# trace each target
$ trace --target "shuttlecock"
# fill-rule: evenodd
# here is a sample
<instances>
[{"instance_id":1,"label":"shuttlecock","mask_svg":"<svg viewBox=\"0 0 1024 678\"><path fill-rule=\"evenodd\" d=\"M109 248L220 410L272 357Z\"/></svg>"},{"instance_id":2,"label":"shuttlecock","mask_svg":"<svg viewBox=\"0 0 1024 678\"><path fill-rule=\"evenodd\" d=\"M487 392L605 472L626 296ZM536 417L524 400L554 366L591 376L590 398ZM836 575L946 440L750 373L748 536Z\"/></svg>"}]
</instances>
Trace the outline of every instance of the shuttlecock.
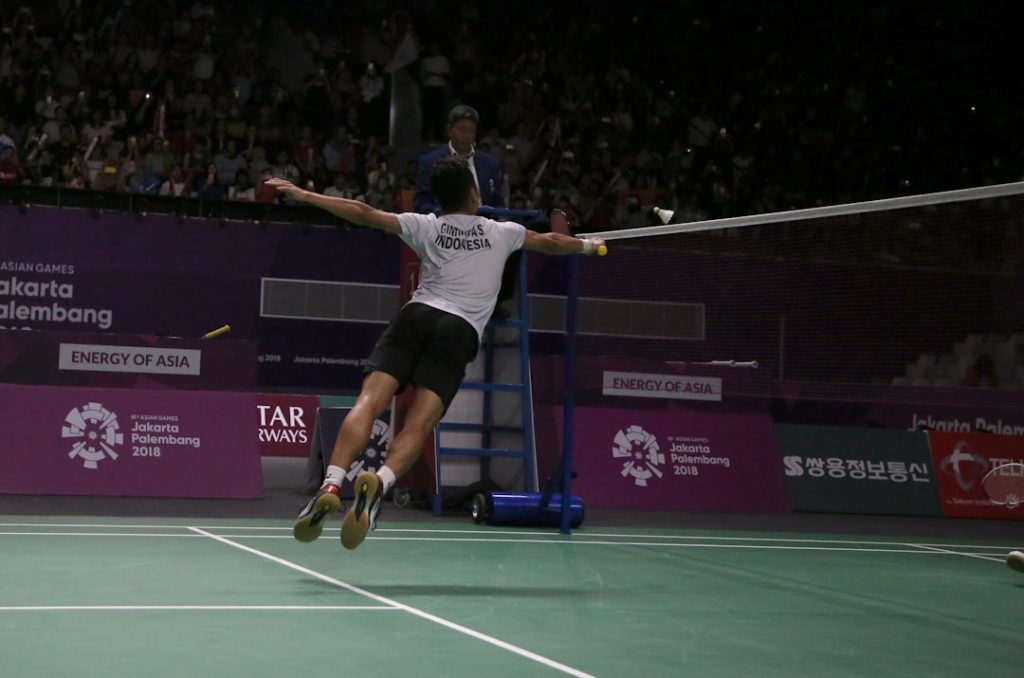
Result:
<instances>
[{"instance_id":1,"label":"shuttlecock","mask_svg":"<svg viewBox=\"0 0 1024 678\"><path fill-rule=\"evenodd\" d=\"M674 211L663 209L659 207L654 207L652 211L662 224L666 225L670 223L674 215Z\"/></svg>"}]
</instances>

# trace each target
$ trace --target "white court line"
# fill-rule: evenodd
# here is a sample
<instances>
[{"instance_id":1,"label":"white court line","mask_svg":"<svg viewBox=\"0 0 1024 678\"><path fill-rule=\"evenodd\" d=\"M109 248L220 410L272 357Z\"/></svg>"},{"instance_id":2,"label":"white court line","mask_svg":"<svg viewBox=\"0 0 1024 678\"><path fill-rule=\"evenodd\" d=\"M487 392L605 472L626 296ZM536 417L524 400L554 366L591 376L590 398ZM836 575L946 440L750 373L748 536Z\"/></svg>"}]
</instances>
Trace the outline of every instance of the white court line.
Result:
<instances>
[{"instance_id":1,"label":"white court line","mask_svg":"<svg viewBox=\"0 0 1024 678\"><path fill-rule=\"evenodd\" d=\"M556 542L549 540L503 539L442 539L387 537L371 537L367 541L422 541L445 542L553 544L557 543L606 546L624 545L628 546L651 547L665 546L669 547L688 548L751 549L865 553L907 553L912 554L992 556L991 553L967 551L948 551L937 548L930 551L918 549L848 548L817 546L803 546L744 544L727 543L723 544L697 543L666 543L603 541ZM222 535L227 538L246 540L279 540L292 539L292 536L262 535L228 535ZM921 546L916 544L905 544L901 542L882 542L882 544ZM1000 547L990 547L1002 551L1013 550ZM965 545L964 548L981 548L976 545Z\"/></svg>"},{"instance_id":2,"label":"white court line","mask_svg":"<svg viewBox=\"0 0 1024 678\"><path fill-rule=\"evenodd\" d=\"M374 531L375 535L386 533L421 533L430 534L503 535L546 536L549 541L561 543L586 543L579 538L598 537L629 539L759 542L866 545L879 546L895 545L904 546L906 542L897 540L883 541L808 538L712 536L700 535L658 535L627 533L611 533L579 531L567 538L553 531L477 530L414 528L381 528ZM102 524L70 523L0 523L1 527L111 528L140 529L189 529L188 525ZM291 526L258 526L198 525L202 529L211 530L264 531L292 531ZM1019 545L1013 546L977 544L919 543L923 546L1008 550L1019 549ZM231 535L240 538L281 538L275 537L241 535ZM338 528L329 528L324 531L329 534L339 532ZM0 534L37 534L33 533L12 533L0 532ZM370 539L385 539L385 537L371 536ZM120 536L120 533L113 533L108 536ZM171 536L195 536L191 535L166 535ZM104 532L95 536L107 536ZM89 533L66 533L88 535Z\"/></svg>"},{"instance_id":3,"label":"white court line","mask_svg":"<svg viewBox=\"0 0 1024 678\"><path fill-rule=\"evenodd\" d=\"M706 548L729 549L836 552L857 553L893 553L943 555L950 554L965 555L961 552L934 549L930 551L919 548L871 548L811 546L806 545L739 544L734 542L717 544L711 543L606 541L594 540L519 539L515 538L398 537L369 536L369 541L406 541L452 543L508 543L539 544L561 546L587 545L606 546L624 546L686 548ZM96 536L109 537L176 538L200 538L209 533L198 534L92 533L64 532L0 532L0 536L63 537ZM290 535L230 535L217 535L218 538L252 540L261 539L292 540ZM883 545L914 546L900 542L878 542ZM831 543L824 541L816 543Z\"/></svg>"},{"instance_id":4,"label":"white court line","mask_svg":"<svg viewBox=\"0 0 1024 678\"><path fill-rule=\"evenodd\" d=\"M563 541L524 539L495 539L449 538L433 539L426 537L381 537L373 536L366 539L377 541L426 541L459 542L518 543L567 545L631 546L654 547L700 548L813 551L867 553L929 553L918 549L895 549L779 545L729 543L725 544L699 543L663 543L615 541L585 541L581 540ZM908 546L908 544L893 543L897 546ZM942 549L936 549L937 554ZM949 550L950 554L957 553Z\"/></svg>"},{"instance_id":5,"label":"white court line","mask_svg":"<svg viewBox=\"0 0 1024 678\"><path fill-rule=\"evenodd\" d=\"M934 547L929 545L908 543L907 545L925 549L932 552L955 555L1002 563L1005 559L993 557L988 555L978 555L978 554L955 551Z\"/></svg>"},{"instance_id":6,"label":"white court line","mask_svg":"<svg viewBox=\"0 0 1024 678\"><path fill-rule=\"evenodd\" d=\"M84 605L72 606L0 606L0 612L71 611L337 611L341 610L350 611L393 611L397 608L385 606L323 606L295 605Z\"/></svg>"},{"instance_id":7,"label":"white court line","mask_svg":"<svg viewBox=\"0 0 1024 678\"><path fill-rule=\"evenodd\" d=\"M97 537L142 537L157 538L161 537L172 538L196 538L200 535L191 534L141 533L130 533L116 532L112 533L92 532L5 532L0 532L1 536L25 536L44 537L55 536L72 537L76 536Z\"/></svg>"},{"instance_id":8,"label":"white court line","mask_svg":"<svg viewBox=\"0 0 1024 678\"><path fill-rule=\"evenodd\" d=\"M844 544L852 546L912 546L924 548L934 546L937 553L963 554L962 552L946 551L940 547L982 549L1011 550L1016 547L971 544L909 544L897 541L867 541L722 537L690 536L677 536L672 539L698 539L710 541L717 539L728 543L698 543L659 541L625 541L638 535L610 535L624 540L559 539L559 534L546 539L530 539L511 537L500 538L450 537L395 537L373 535L367 538L373 541L416 541L427 542L510 543L572 545L716 548L858 552L875 553L927 553L920 549L826 547L821 544ZM57 537L124 537L147 538L202 538L197 534L74 532L14 532L0 531L0 536ZM227 538L254 540L259 539L293 539L291 535L226 534ZM742 544L738 541L757 542L778 542L784 545L756 543ZM446 531L464 534L478 534L472 531ZM801 546L788 544L814 544L818 546ZM519 533L490 532L494 534L525 534ZM193 529L183 525L181 529ZM434 531L422 530L428 534ZM232 529L227 525L222 529Z\"/></svg>"},{"instance_id":9,"label":"white court line","mask_svg":"<svg viewBox=\"0 0 1024 678\"><path fill-rule=\"evenodd\" d=\"M169 529L187 530L189 525L161 524L124 524L102 523L60 523L16 522L0 522L0 527L24 527L47 528L82 528L97 529L101 528L112 529ZM238 526L233 529L291 529L282 527L264 528L244 527ZM232 529L228 526L210 529Z\"/></svg>"},{"instance_id":10,"label":"white court line","mask_svg":"<svg viewBox=\"0 0 1024 678\"><path fill-rule=\"evenodd\" d=\"M289 561L195 527L189 527L188 529L225 544L268 560L378 602L404 611L424 619L477 639L554 669L579 678L596 678L589 674L512 644L429 613L368 591Z\"/></svg>"}]
</instances>

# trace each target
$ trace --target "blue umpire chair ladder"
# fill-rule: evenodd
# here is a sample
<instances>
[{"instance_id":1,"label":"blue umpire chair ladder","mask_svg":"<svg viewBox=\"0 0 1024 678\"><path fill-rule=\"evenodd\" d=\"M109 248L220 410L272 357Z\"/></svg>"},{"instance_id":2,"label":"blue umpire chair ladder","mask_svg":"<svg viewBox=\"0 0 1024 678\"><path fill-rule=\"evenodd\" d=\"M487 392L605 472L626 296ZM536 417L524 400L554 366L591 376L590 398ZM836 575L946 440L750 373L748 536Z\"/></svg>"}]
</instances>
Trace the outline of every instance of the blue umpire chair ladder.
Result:
<instances>
[{"instance_id":1,"label":"blue umpire chair ladder","mask_svg":"<svg viewBox=\"0 0 1024 678\"><path fill-rule=\"evenodd\" d=\"M519 265L517 318L489 322L485 330L481 351L483 363L483 379L479 381L463 381L459 391L482 391L482 422L440 422L435 429L435 490L432 506L434 515L442 514L442 469L444 460L459 457L477 457L480 461L480 480L490 480L492 458L518 459L522 461L525 491L535 493L537 488L529 340L529 302L527 293L526 252L523 250ZM519 425L500 425L494 422L495 394L512 393L520 395L521 413ZM496 353L502 351L518 351L519 371L518 382L509 383L495 380ZM480 433L480 446L461 447L444 444L444 433ZM521 445L515 448L493 447L495 433L520 434ZM515 338L511 340L499 335L498 329L514 329Z\"/></svg>"}]
</instances>

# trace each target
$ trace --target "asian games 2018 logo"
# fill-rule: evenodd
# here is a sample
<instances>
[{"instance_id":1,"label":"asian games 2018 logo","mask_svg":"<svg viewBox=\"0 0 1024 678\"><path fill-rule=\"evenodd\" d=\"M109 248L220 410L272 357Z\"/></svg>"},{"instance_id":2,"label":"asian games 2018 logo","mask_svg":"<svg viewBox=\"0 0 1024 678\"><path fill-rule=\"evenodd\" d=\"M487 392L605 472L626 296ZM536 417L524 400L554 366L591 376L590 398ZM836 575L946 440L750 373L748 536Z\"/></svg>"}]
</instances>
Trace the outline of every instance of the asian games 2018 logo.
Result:
<instances>
[{"instance_id":1,"label":"asian games 2018 logo","mask_svg":"<svg viewBox=\"0 0 1024 678\"><path fill-rule=\"evenodd\" d=\"M382 419L374 419L370 440L365 451L352 466L346 476L352 482L358 474L365 470L373 471L382 466L387 454L393 434L390 424Z\"/></svg>"},{"instance_id":2,"label":"asian games 2018 logo","mask_svg":"<svg viewBox=\"0 0 1024 678\"><path fill-rule=\"evenodd\" d=\"M108 410L98 403L92 402L81 407L73 409L66 415L65 424L62 428L62 438L79 439L73 445L68 457L73 458L80 457L85 468L94 470L98 468L98 462L108 457L114 461L119 457L113 446L124 444L124 434L120 432L116 414Z\"/></svg>"},{"instance_id":3,"label":"asian games 2018 logo","mask_svg":"<svg viewBox=\"0 0 1024 678\"><path fill-rule=\"evenodd\" d=\"M612 451L613 457L617 459L623 459L623 467L621 473L623 477L632 476L637 487L646 487L652 477L662 478L663 472L658 468L665 463L665 455L660 452L660 447L656 437L637 425L631 425L624 431L618 431L615 436Z\"/></svg>"}]
</instances>

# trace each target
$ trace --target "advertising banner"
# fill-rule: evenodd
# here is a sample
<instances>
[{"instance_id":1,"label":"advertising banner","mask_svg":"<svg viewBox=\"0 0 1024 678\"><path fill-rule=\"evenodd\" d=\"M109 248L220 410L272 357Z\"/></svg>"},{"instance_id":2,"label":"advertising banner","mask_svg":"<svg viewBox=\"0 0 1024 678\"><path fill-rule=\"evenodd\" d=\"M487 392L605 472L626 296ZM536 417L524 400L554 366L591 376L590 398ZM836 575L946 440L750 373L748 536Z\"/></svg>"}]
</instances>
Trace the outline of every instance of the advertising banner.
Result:
<instances>
[{"instance_id":1,"label":"advertising banner","mask_svg":"<svg viewBox=\"0 0 1024 678\"><path fill-rule=\"evenodd\" d=\"M258 498L263 494L257 434L257 395L228 392L75 388L0 384L0 440L5 441L0 452L0 493L18 494L236 498Z\"/></svg>"},{"instance_id":2,"label":"advertising banner","mask_svg":"<svg viewBox=\"0 0 1024 678\"><path fill-rule=\"evenodd\" d=\"M776 425L775 434L791 507L794 511L844 513L941 516L938 489L925 434L917 432L797 425Z\"/></svg>"},{"instance_id":3,"label":"advertising banner","mask_svg":"<svg viewBox=\"0 0 1024 678\"><path fill-rule=\"evenodd\" d=\"M986 497L980 482L988 471L1003 464L1013 462L1024 463L1024 438L1017 436L1006 436L972 433L931 431L927 434L938 481L943 514L952 517L990 518L1024 520L1024 507L1018 506L1012 509L994 504Z\"/></svg>"},{"instance_id":4,"label":"advertising banner","mask_svg":"<svg viewBox=\"0 0 1024 678\"><path fill-rule=\"evenodd\" d=\"M126 388L203 390L208 389L242 391L255 390L257 375L257 346L255 342L219 339L210 341L190 338L45 330L0 330L0 381L8 383Z\"/></svg>"},{"instance_id":5,"label":"advertising banner","mask_svg":"<svg viewBox=\"0 0 1024 678\"><path fill-rule=\"evenodd\" d=\"M608 395L685 400L695 400L718 401L722 399L722 378L672 374L651 374L631 372L605 371L603 375L602 395Z\"/></svg>"},{"instance_id":6,"label":"advertising banner","mask_svg":"<svg viewBox=\"0 0 1024 678\"><path fill-rule=\"evenodd\" d=\"M349 283L397 289L400 240L365 229L298 228L280 224L257 225L249 223L127 214L92 215L84 211L37 207L24 211L0 205L0 328L179 337L196 337L229 323L232 338L259 342L259 383L274 386L322 386L334 389L357 388L362 378L362 364L388 317L366 321L367 308L359 320L351 322L306 300L287 296L305 294L287 283L313 281L324 284ZM263 308L263 285L269 278L282 282L289 313L272 315ZM376 304L376 297L367 294L366 305Z\"/></svg>"},{"instance_id":7,"label":"advertising banner","mask_svg":"<svg viewBox=\"0 0 1024 678\"><path fill-rule=\"evenodd\" d=\"M718 414L680 409L668 411L579 407L575 411L574 434L574 468L579 474L573 485L573 493L581 496L587 505L600 508L749 512L785 512L787 508L784 483L778 461L770 417L759 414L729 413ZM557 423L563 418L559 409L555 414Z\"/></svg>"},{"instance_id":8,"label":"advertising banner","mask_svg":"<svg viewBox=\"0 0 1024 678\"><path fill-rule=\"evenodd\" d=\"M309 455L320 397L312 395L258 394L257 401L259 428L258 436L262 456L284 456L305 458Z\"/></svg>"},{"instance_id":9,"label":"advertising banner","mask_svg":"<svg viewBox=\"0 0 1024 678\"><path fill-rule=\"evenodd\" d=\"M786 382L778 385L779 391L773 410L776 420L785 423L923 431L972 432L1024 436L1024 391L1008 389L992 389L919 386L899 386L868 384L834 384Z\"/></svg>"}]
</instances>

